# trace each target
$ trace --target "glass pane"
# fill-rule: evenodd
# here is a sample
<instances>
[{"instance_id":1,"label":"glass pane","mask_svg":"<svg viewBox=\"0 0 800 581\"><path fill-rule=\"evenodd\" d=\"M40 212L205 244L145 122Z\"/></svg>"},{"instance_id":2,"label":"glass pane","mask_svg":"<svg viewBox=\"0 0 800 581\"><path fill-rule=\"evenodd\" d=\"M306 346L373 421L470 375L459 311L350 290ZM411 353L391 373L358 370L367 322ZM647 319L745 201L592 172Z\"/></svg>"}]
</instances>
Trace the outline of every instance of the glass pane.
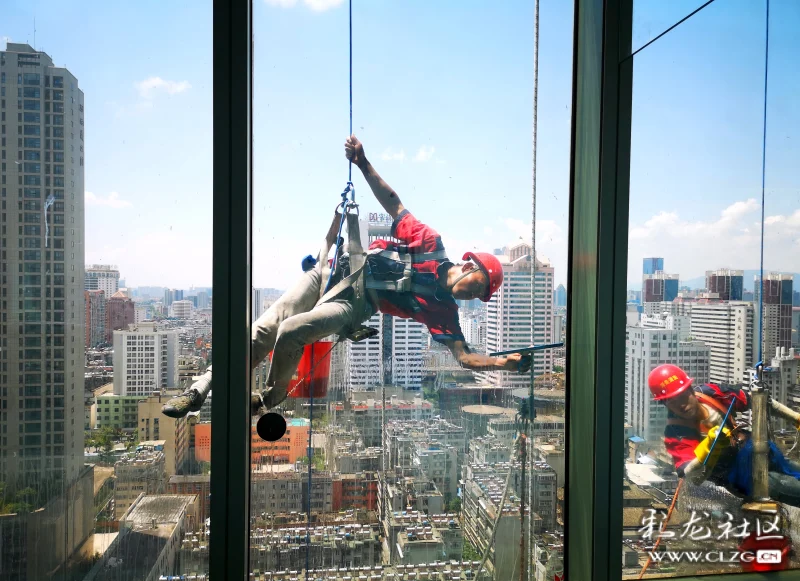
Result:
<instances>
[{"instance_id":1,"label":"glass pane","mask_svg":"<svg viewBox=\"0 0 800 581\"><path fill-rule=\"evenodd\" d=\"M359 215L344 219L342 256L335 249L342 217L333 213L349 178L345 149L349 120L348 2L254 2L255 35L253 321L253 395L260 406L253 418L250 569L255 579L269 579L268 573L312 579L442 579L517 579L522 565L529 579L553 579L563 571L564 415L564 349L560 346L565 330L572 10L568 3L541 6L536 261L534 270L531 224L534 24L534 4L473 2L468 12L425 2L353 3L353 131L360 142L347 145L358 153L351 174ZM339 292L335 286L364 262L355 244L368 251L367 303L360 302L359 288ZM533 345L549 346L533 355L532 370L519 373L516 354L508 356L506 372L495 366L505 359L492 355ZM477 253L499 286L490 301L484 302L488 277L466 253ZM526 403L535 377L537 418L532 419ZM475 39L502 32L504 43L475 43ZM323 296L326 287L334 289L331 302ZM391 35L404 41L386 44Z\"/></svg>"},{"instance_id":2,"label":"glass pane","mask_svg":"<svg viewBox=\"0 0 800 581\"><path fill-rule=\"evenodd\" d=\"M211 400L178 418L163 415L162 407L209 367L211 355L211 116L211 2L182 7L160 6L154 20L152 7L96 2L86 10L49 3L45 10L14 1L4 11L0 62L3 116L26 124L3 137L0 302L0 576L4 581L120 579L135 581L191 572L207 573L207 522L210 500L208 423Z\"/></svg>"},{"instance_id":3,"label":"glass pane","mask_svg":"<svg viewBox=\"0 0 800 581\"><path fill-rule=\"evenodd\" d=\"M710 6L637 55L634 62L626 363L626 471L624 483L624 577L634 579L646 567L648 576L666 577L797 568L800 562L791 550L800 532L798 447L798 363L793 336L799 296L792 286L800 266L797 251L797 179L793 170L800 119L793 109L784 105L797 90L791 63L799 48L792 30L800 21L800 14L792 4L774 4L770 15L763 276L761 281L761 213L765 51L765 4L734 2ZM756 374L760 359L766 367Z\"/></svg>"},{"instance_id":4,"label":"glass pane","mask_svg":"<svg viewBox=\"0 0 800 581\"><path fill-rule=\"evenodd\" d=\"M632 39L632 51L636 51L671 27L697 10L707 3L706 0L679 0L672 2L661 2L657 0L634 0L634 5Z\"/></svg>"}]
</instances>

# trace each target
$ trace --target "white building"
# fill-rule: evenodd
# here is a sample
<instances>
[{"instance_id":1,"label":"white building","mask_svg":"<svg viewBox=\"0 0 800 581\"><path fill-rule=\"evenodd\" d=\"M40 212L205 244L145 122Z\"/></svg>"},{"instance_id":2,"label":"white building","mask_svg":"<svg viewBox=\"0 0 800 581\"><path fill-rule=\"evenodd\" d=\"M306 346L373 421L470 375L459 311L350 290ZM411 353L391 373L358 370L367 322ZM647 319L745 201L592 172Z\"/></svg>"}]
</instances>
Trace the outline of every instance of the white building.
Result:
<instances>
[{"instance_id":1,"label":"white building","mask_svg":"<svg viewBox=\"0 0 800 581\"><path fill-rule=\"evenodd\" d=\"M695 381L695 385L709 382L709 367L710 348L700 341L681 341L681 331L667 328L645 328L636 326L627 328L626 353L626 422L632 425L634 434L643 438L652 446L658 445L662 442L667 416L667 409L653 399L648 386L648 377L651 371L659 365L669 363L681 366Z\"/></svg>"},{"instance_id":2,"label":"white building","mask_svg":"<svg viewBox=\"0 0 800 581\"><path fill-rule=\"evenodd\" d=\"M137 305L135 308L135 323L137 324L151 319L152 314L152 307L148 305L142 306Z\"/></svg>"},{"instance_id":3,"label":"white building","mask_svg":"<svg viewBox=\"0 0 800 581\"><path fill-rule=\"evenodd\" d=\"M142 323L137 325L132 325L129 331L114 331L114 393L118 395L148 395L161 389L172 388L178 386L178 331L156 331L154 323Z\"/></svg>"},{"instance_id":4,"label":"white building","mask_svg":"<svg viewBox=\"0 0 800 581\"><path fill-rule=\"evenodd\" d=\"M472 311L465 309L459 309L459 324L466 341L472 350L478 352L485 352L486 341L487 323L485 314L478 311Z\"/></svg>"},{"instance_id":5,"label":"white building","mask_svg":"<svg viewBox=\"0 0 800 581\"><path fill-rule=\"evenodd\" d=\"M173 302L170 308L172 313L172 316L179 319L188 319L192 316L194 308L192 301L188 300L179 300Z\"/></svg>"},{"instance_id":6,"label":"white building","mask_svg":"<svg viewBox=\"0 0 800 581\"><path fill-rule=\"evenodd\" d=\"M532 342L537 345L555 343L553 319L553 292L554 270L547 259L542 257L537 261L536 274L534 326L532 333L531 300L531 245L520 243L508 249L506 255L496 256L504 266L504 282L488 303L486 352L495 352L530 346ZM527 387L531 382L526 374L493 371L477 373L483 380L497 386ZM552 372L553 354L551 349L535 353L533 370L536 375Z\"/></svg>"},{"instance_id":7,"label":"white building","mask_svg":"<svg viewBox=\"0 0 800 581\"><path fill-rule=\"evenodd\" d=\"M718 383L739 384L749 381L749 370L754 364L754 324L755 312L752 302L732 302L703 304L697 303L692 306L691 317L691 334L694 339L705 342L710 347L710 381Z\"/></svg>"},{"instance_id":8,"label":"white building","mask_svg":"<svg viewBox=\"0 0 800 581\"><path fill-rule=\"evenodd\" d=\"M685 341L689 339L691 335L691 317L683 315L674 315L666 313L662 313L657 315L642 315L641 318L640 326L647 329L665 329L672 330L677 332L679 341Z\"/></svg>"},{"instance_id":9,"label":"white building","mask_svg":"<svg viewBox=\"0 0 800 581\"><path fill-rule=\"evenodd\" d=\"M116 266L110 265L90 265L86 267L84 275L84 286L86 291L97 290L104 290L106 298L110 297L119 290L119 285L120 273Z\"/></svg>"},{"instance_id":10,"label":"white building","mask_svg":"<svg viewBox=\"0 0 800 581\"><path fill-rule=\"evenodd\" d=\"M257 288L253 288L252 293L251 316L253 321L257 320L265 310L264 305L264 294L262 289Z\"/></svg>"},{"instance_id":11,"label":"white building","mask_svg":"<svg viewBox=\"0 0 800 581\"><path fill-rule=\"evenodd\" d=\"M356 343L347 341L345 351L345 372L347 388L351 390L359 390L384 384L398 386L411 390L417 390L421 388L422 379L425 325L411 319L403 319L385 314L379 313L372 316L364 325L377 329L378 334L369 339ZM383 220L361 221L360 227L363 248L367 248L369 244L379 239L393 240L390 235L391 221Z\"/></svg>"}]
</instances>

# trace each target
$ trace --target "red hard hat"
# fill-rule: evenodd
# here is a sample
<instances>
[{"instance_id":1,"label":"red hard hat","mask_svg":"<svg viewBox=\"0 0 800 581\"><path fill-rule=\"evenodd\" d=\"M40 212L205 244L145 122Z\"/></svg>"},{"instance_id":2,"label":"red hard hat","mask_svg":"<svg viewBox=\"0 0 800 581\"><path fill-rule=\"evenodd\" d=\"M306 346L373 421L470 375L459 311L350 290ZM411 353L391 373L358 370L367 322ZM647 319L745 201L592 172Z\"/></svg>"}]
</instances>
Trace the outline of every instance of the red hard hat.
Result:
<instances>
[{"instance_id":1,"label":"red hard hat","mask_svg":"<svg viewBox=\"0 0 800 581\"><path fill-rule=\"evenodd\" d=\"M489 283L486 293L481 299L484 302L488 302L493 294L499 289L503 281L503 269L501 264L497 257L491 254L482 252L474 253L469 251L463 255L462 260L472 260L487 276Z\"/></svg>"},{"instance_id":2,"label":"red hard hat","mask_svg":"<svg viewBox=\"0 0 800 581\"><path fill-rule=\"evenodd\" d=\"M685 391L691 386L693 379L688 377L684 370L676 365L668 364L662 364L654 369L650 374L648 378L649 387L656 401L664 400L675 397Z\"/></svg>"}]
</instances>

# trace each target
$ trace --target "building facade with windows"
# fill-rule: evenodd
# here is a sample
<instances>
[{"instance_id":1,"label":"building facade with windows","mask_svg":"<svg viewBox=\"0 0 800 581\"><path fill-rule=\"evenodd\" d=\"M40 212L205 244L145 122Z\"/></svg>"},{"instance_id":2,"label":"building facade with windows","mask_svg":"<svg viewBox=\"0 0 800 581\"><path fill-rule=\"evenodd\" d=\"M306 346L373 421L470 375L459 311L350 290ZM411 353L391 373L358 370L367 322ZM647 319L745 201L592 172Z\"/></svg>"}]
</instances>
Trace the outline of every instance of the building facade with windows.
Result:
<instances>
[{"instance_id":1,"label":"building facade with windows","mask_svg":"<svg viewBox=\"0 0 800 581\"><path fill-rule=\"evenodd\" d=\"M116 266L112 265L96 265L88 265L85 270L84 281L84 286L86 291L99 290L104 291L106 298L109 298L119 290L120 273Z\"/></svg>"},{"instance_id":2,"label":"building facade with windows","mask_svg":"<svg viewBox=\"0 0 800 581\"><path fill-rule=\"evenodd\" d=\"M73 404L83 399L85 327L84 282L84 99L76 77L66 68L55 66L51 57L27 44L8 42L0 57L2 129L0 180L3 273L0 279L0 339L3 345L0 372L0 478L5 482L40 490L49 481L74 482L83 468L83 406Z\"/></svg>"},{"instance_id":3,"label":"building facade with windows","mask_svg":"<svg viewBox=\"0 0 800 581\"><path fill-rule=\"evenodd\" d=\"M114 393L121 395L147 395L161 390L178 386L178 331L157 331L154 323L140 323L125 331L114 331Z\"/></svg>"}]
</instances>

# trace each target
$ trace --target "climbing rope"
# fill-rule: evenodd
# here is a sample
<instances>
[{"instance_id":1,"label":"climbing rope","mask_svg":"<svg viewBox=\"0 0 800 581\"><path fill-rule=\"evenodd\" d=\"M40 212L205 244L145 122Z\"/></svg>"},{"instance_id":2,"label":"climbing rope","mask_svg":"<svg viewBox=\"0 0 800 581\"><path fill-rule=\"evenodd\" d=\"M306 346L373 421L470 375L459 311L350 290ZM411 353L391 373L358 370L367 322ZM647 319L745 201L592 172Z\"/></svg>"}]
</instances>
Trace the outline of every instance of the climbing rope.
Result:
<instances>
[{"instance_id":1,"label":"climbing rope","mask_svg":"<svg viewBox=\"0 0 800 581\"><path fill-rule=\"evenodd\" d=\"M352 160L348 160L348 178L345 188L341 194L342 201L337 207L337 211L341 207L341 218L338 230L333 260L323 294L328 292L333 279L333 275L339 265L338 260L343 242L342 233L349 211L357 207L355 200L355 189L352 182ZM314 390L313 385L309 390L309 425L308 448L308 481L306 553L306 579L308 579L310 569L309 562L311 550L310 541L313 457L313 422ZM352 0L349 0L348 14L349 26L349 136L353 134L353 50L352 31L353 27L352 10ZM318 364L326 359L336 345L346 337L343 336L337 339L323 357L315 365L312 352L311 368L306 375L306 379L310 375ZM328 258L320 256L321 261Z\"/></svg>"},{"instance_id":2,"label":"climbing rope","mask_svg":"<svg viewBox=\"0 0 800 581\"><path fill-rule=\"evenodd\" d=\"M531 284L531 345L535 345L535 320L536 304L535 295L537 266L536 243L537 178L538 105L539 59L539 0L535 0L534 11L534 64L533 97L532 144L532 253ZM526 574L529 579L533 579L533 561L535 553L534 544L534 501L537 497L537 487L538 481L533 476L533 458L530 454L531 470L529 481L530 494L529 501L527 563L528 571L521 572L521 576ZM525 424L527 437L529 431L533 431L534 409L535 365L531 361L528 420ZM524 515L521 515L521 541L525 538ZM561 337L555 337L555 342L559 341Z\"/></svg>"},{"instance_id":3,"label":"climbing rope","mask_svg":"<svg viewBox=\"0 0 800 581\"><path fill-rule=\"evenodd\" d=\"M765 221L765 182L767 123L768 70L769 58L769 23L770 1L766 0L765 53L763 119L762 140L761 196L761 228L760 251L760 282L761 288L759 292L759 362L763 362L763 305L764 283L764 243Z\"/></svg>"}]
</instances>

